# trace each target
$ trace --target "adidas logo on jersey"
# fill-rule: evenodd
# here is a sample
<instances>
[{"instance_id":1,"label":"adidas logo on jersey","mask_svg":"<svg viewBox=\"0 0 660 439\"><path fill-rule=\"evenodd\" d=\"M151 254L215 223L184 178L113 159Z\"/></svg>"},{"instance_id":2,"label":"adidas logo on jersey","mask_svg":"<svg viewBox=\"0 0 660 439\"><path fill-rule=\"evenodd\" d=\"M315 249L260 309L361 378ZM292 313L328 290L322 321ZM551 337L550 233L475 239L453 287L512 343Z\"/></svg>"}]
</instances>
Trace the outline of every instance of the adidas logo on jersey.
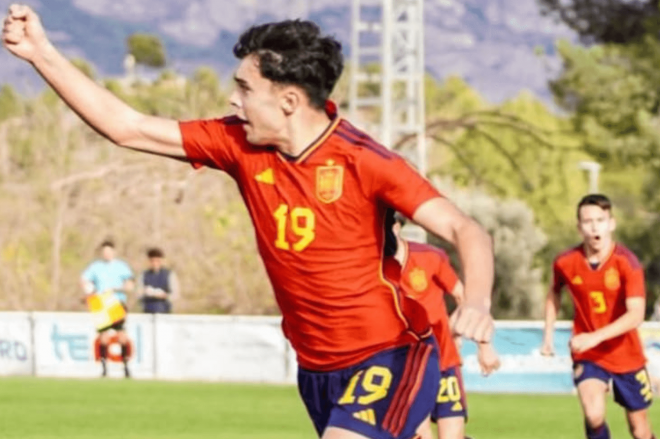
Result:
<instances>
[{"instance_id":1,"label":"adidas logo on jersey","mask_svg":"<svg viewBox=\"0 0 660 439\"><path fill-rule=\"evenodd\" d=\"M571 282L574 285L579 285L583 284L583 281L581 277L579 276L575 276Z\"/></svg>"},{"instance_id":2,"label":"adidas logo on jersey","mask_svg":"<svg viewBox=\"0 0 660 439\"><path fill-rule=\"evenodd\" d=\"M360 420L368 423L371 425L375 426L376 424L375 413L373 409L367 409L365 410L364 410L353 413L353 417Z\"/></svg>"},{"instance_id":3,"label":"adidas logo on jersey","mask_svg":"<svg viewBox=\"0 0 660 439\"><path fill-rule=\"evenodd\" d=\"M274 184L274 174L272 168L269 168L264 171L260 173L255 176L255 180L262 183L270 184Z\"/></svg>"}]
</instances>

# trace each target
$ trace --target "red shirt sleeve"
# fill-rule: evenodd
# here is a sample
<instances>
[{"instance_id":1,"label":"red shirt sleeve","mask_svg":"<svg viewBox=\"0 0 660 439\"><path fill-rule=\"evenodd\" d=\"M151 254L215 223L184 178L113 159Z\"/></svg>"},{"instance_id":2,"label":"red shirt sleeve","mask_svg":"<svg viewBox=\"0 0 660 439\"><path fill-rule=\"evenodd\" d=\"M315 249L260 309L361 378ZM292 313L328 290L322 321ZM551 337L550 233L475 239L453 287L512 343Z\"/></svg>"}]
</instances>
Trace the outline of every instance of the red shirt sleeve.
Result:
<instances>
[{"instance_id":1,"label":"red shirt sleeve","mask_svg":"<svg viewBox=\"0 0 660 439\"><path fill-rule=\"evenodd\" d=\"M358 167L360 175L373 195L387 205L397 210L409 218L411 218L419 206L430 199L442 196L438 190L434 188L428 180L421 175L401 157L383 147L382 150L372 151L365 151L360 160Z\"/></svg>"},{"instance_id":2,"label":"red shirt sleeve","mask_svg":"<svg viewBox=\"0 0 660 439\"><path fill-rule=\"evenodd\" d=\"M560 293L562 289L566 284L566 282L559 263L559 259L555 259L553 266L553 270L552 291L555 293Z\"/></svg>"},{"instance_id":3,"label":"red shirt sleeve","mask_svg":"<svg viewBox=\"0 0 660 439\"><path fill-rule=\"evenodd\" d=\"M438 269L435 274L434 277L439 286L443 289L446 294L451 294L453 291L459 279L450 262L449 258L446 253L441 251L438 255L439 259Z\"/></svg>"},{"instance_id":4,"label":"red shirt sleeve","mask_svg":"<svg viewBox=\"0 0 660 439\"><path fill-rule=\"evenodd\" d=\"M205 166L226 171L230 174L234 174L238 161L238 157L241 150L241 146L247 143L240 121L234 117L229 117L221 119L178 122L183 140L183 147L190 163L196 169Z\"/></svg>"},{"instance_id":5,"label":"red shirt sleeve","mask_svg":"<svg viewBox=\"0 0 660 439\"><path fill-rule=\"evenodd\" d=\"M626 298L637 297L646 297L644 272L642 266L636 257L631 252L627 252L626 256L622 265L622 282L624 289Z\"/></svg>"}]
</instances>

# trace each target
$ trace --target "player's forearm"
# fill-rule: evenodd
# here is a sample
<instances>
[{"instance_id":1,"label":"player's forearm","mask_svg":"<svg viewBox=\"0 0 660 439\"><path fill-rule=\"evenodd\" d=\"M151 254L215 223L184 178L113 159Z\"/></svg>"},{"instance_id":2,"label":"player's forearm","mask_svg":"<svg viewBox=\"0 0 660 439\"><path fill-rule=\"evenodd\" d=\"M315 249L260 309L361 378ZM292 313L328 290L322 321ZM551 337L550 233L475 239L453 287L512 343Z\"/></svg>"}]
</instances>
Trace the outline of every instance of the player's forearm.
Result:
<instances>
[{"instance_id":1,"label":"player's forearm","mask_svg":"<svg viewBox=\"0 0 660 439\"><path fill-rule=\"evenodd\" d=\"M465 305L482 308L490 310L492 289L494 280L494 267L493 246L491 237L476 221L465 214L446 198L438 197L427 201L417 208L412 219L427 230L453 244L458 250L465 278L464 288Z\"/></svg>"},{"instance_id":2,"label":"player's forearm","mask_svg":"<svg viewBox=\"0 0 660 439\"><path fill-rule=\"evenodd\" d=\"M482 306L490 310L491 304L491 296L494 280L494 267L493 246L491 237L476 221L470 220L456 231L456 246L459 252L465 278L464 292L463 294L465 303L471 305Z\"/></svg>"},{"instance_id":3,"label":"player's forearm","mask_svg":"<svg viewBox=\"0 0 660 439\"><path fill-rule=\"evenodd\" d=\"M629 310L615 321L608 325L595 331L595 333L600 341L601 342L617 337L639 327L644 319L643 311L641 312L637 310Z\"/></svg>"},{"instance_id":4,"label":"player's forearm","mask_svg":"<svg viewBox=\"0 0 660 439\"><path fill-rule=\"evenodd\" d=\"M41 48L33 62L33 66L49 84L72 109L87 123L101 134L117 144L125 144L131 137L130 131L137 125L137 121L141 115L104 88L97 84L84 74L69 61L56 49L50 43Z\"/></svg>"},{"instance_id":5,"label":"player's forearm","mask_svg":"<svg viewBox=\"0 0 660 439\"><path fill-rule=\"evenodd\" d=\"M558 295L551 291L547 295L546 299L545 310L545 318L544 337L544 342L549 343L553 342L554 326L557 319L559 304L559 300Z\"/></svg>"}]
</instances>

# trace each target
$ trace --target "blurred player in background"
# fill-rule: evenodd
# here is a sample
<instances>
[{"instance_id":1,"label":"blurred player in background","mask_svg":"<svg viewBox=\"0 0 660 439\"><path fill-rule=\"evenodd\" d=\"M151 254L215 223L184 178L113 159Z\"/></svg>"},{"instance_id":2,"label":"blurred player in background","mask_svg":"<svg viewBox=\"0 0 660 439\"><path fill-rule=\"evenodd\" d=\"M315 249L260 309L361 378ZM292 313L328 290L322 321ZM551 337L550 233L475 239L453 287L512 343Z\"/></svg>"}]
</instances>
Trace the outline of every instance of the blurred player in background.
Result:
<instances>
[{"instance_id":1,"label":"blurred player in background","mask_svg":"<svg viewBox=\"0 0 660 439\"><path fill-rule=\"evenodd\" d=\"M445 302L445 294L451 295L459 306L464 301L463 286L451 264L448 255L441 249L430 245L406 241L401 238L401 230L407 221L401 214L390 211L386 224L387 230L385 250L386 257L385 268L386 277L400 287L403 293L421 303L426 311L439 346L440 356L439 368L440 372L439 391L435 398L435 404L430 420L437 423L438 439L463 439L465 435L465 425L468 416L466 395L461 373L460 337L454 339L450 326L448 313ZM483 374L488 375L499 368L500 361L491 343L478 343L478 360ZM419 431L422 439L432 439L431 424L427 421Z\"/></svg>"},{"instance_id":2,"label":"blurred player in background","mask_svg":"<svg viewBox=\"0 0 660 439\"><path fill-rule=\"evenodd\" d=\"M652 399L651 383L645 365L646 361L637 329L644 319L646 294L643 269L636 256L622 245L613 241L612 235L616 225L610 200L604 195L592 194L584 197L577 206L577 226L583 240L582 244L564 252L555 259L553 270L553 282L546 299L545 332L541 353L548 356L554 353L553 331L559 308L562 289L566 287L570 291L574 308L573 335L569 343L572 355L574 380L585 419L586 437L590 439L609 439L610 435L605 416L605 397L611 381L615 401L625 409L631 434L634 439L651 439L655 437L652 432L648 412Z\"/></svg>"},{"instance_id":3,"label":"blurred player in background","mask_svg":"<svg viewBox=\"0 0 660 439\"><path fill-rule=\"evenodd\" d=\"M86 295L99 295L111 292L127 312L127 294L135 288L134 277L132 271L126 262L117 258L115 252L115 246L112 241L106 240L100 245L101 258L94 261L86 268L82 274L81 281L83 289ZM98 327L99 333L99 354L102 367L102 376L106 377L107 373L108 348L112 334L115 333L121 346L121 356L124 366L125 377L130 377L130 372L128 367L129 345L129 340L124 328L125 318L115 321L109 321L109 325Z\"/></svg>"},{"instance_id":4,"label":"blurred player in background","mask_svg":"<svg viewBox=\"0 0 660 439\"><path fill-rule=\"evenodd\" d=\"M32 64L64 101L98 132L119 146L186 161L196 168L205 166L227 172L237 183L255 227L257 244L283 315L283 330L297 353L299 390L318 435L326 439L410 439L431 411L438 384L437 353L426 318L416 301L402 299L382 275L385 209L390 205L457 247L465 273L465 299L457 311L453 329L457 333L481 342L489 341L494 328L490 310L494 263L491 238L478 224L455 207L403 160L338 116L336 106L327 100L344 67L340 44L334 38L322 35L317 25L308 21L285 21L254 26L241 35L233 53L241 60L233 78L237 86L229 101L236 115L215 120L180 122L139 113L81 73L50 44L36 14L27 6L11 5L4 25L3 42L9 51Z\"/></svg>"}]
</instances>

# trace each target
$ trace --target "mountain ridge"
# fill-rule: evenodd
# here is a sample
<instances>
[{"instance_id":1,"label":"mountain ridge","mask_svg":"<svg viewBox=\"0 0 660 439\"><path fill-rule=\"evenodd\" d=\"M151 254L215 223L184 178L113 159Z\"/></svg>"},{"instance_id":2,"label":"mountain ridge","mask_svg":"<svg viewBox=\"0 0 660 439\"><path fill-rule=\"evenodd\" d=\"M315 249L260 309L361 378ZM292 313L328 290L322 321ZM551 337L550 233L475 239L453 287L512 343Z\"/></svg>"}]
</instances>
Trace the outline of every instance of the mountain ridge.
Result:
<instances>
[{"instance_id":1,"label":"mountain ridge","mask_svg":"<svg viewBox=\"0 0 660 439\"><path fill-rule=\"evenodd\" d=\"M228 78L235 64L231 50L240 32L252 24L303 16L316 21L325 32L335 35L344 44L346 56L350 53L350 0L273 0L259 3L255 0L239 0L228 5L226 1L210 0L27 0L28 4L38 11L51 39L67 56L83 58L89 61L102 76L122 76L126 37L136 32L157 34L164 41L171 69L187 75L202 64L216 69L222 78ZM553 47L556 38L577 39L570 30L541 15L536 2L513 0L426 0L424 5L425 29L425 58L427 70L439 80L451 75L461 76L488 100L495 103L511 98L523 90L528 90L544 101L552 102L547 82L561 68ZM0 83L8 83L27 93L38 91L45 85L26 63L14 58L5 50L0 53ZM0 9L6 10L12 0L0 0ZM535 55L536 48L542 48L547 55L542 58Z\"/></svg>"}]
</instances>

